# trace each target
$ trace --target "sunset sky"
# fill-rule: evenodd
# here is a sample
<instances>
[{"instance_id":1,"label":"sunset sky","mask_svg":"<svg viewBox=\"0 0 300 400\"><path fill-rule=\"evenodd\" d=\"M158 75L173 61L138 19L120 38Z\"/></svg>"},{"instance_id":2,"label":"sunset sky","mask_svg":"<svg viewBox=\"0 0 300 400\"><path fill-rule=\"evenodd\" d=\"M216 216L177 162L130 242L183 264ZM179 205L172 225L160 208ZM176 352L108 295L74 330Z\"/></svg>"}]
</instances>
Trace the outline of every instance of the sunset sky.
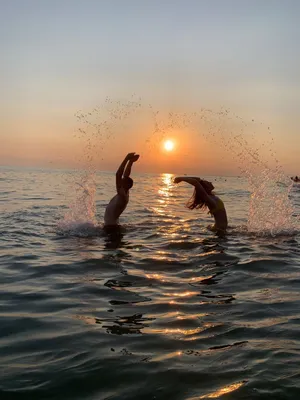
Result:
<instances>
[{"instance_id":1,"label":"sunset sky","mask_svg":"<svg viewBox=\"0 0 300 400\"><path fill-rule=\"evenodd\" d=\"M0 149L0 165L58 167L78 167L91 155L98 169L105 170L115 169L123 156L130 151L140 152L141 157L136 170L154 172L202 172L206 174L238 174L237 145L232 136L242 135L241 149L246 139L251 149L260 148L260 159L277 158L288 174L299 174L300 128L299 112L300 96L300 54L299 49L300 27L300 2L296 0L111 0L5 0L1 2L0 23L1 64L0 121L1 144ZM163 148L163 139L174 139L174 151L166 152ZM221 108L231 111L224 117L216 117Z\"/></svg>"}]
</instances>

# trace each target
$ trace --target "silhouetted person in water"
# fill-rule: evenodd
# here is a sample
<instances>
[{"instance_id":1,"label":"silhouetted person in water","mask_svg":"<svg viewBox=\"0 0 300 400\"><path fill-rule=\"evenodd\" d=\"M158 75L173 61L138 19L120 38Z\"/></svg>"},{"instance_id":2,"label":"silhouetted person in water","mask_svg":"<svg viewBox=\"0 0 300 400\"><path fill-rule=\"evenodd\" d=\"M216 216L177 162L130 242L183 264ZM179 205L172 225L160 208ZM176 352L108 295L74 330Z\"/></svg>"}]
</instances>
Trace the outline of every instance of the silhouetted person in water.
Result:
<instances>
[{"instance_id":1,"label":"silhouetted person in water","mask_svg":"<svg viewBox=\"0 0 300 400\"><path fill-rule=\"evenodd\" d=\"M133 163L137 161L140 155L133 153L129 153L125 158L119 167L116 173L116 187L117 193L110 201L106 208L104 218L104 230L108 233L112 233L118 231L120 227L119 222L119 218L122 213L126 208L129 200L129 190L133 185L133 181L130 177L131 170Z\"/></svg>"},{"instance_id":2,"label":"silhouetted person in water","mask_svg":"<svg viewBox=\"0 0 300 400\"><path fill-rule=\"evenodd\" d=\"M227 216L225 208L223 201L212 192L214 188L213 184L209 181L203 180L197 177L187 177L183 176L181 177L177 177L174 179L174 183L186 182L194 186L194 192L191 198L187 203L187 207L192 210L196 208L197 209L203 209L207 208L212 216L214 217L215 223L214 225L209 227L209 229L221 235L225 234L228 225Z\"/></svg>"}]
</instances>

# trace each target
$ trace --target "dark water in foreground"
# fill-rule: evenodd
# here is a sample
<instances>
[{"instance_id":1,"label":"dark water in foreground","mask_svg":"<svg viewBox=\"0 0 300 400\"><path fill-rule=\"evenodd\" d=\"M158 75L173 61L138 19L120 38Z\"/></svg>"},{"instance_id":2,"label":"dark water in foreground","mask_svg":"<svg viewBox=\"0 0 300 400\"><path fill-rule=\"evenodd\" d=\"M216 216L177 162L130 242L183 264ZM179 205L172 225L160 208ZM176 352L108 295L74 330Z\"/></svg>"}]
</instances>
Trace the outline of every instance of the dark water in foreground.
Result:
<instances>
[{"instance_id":1,"label":"dark water in foreground","mask_svg":"<svg viewBox=\"0 0 300 400\"><path fill-rule=\"evenodd\" d=\"M56 226L64 214L71 196L65 182L66 175L56 171L24 171L1 169L0 314L0 399L131 399L176 399L180 400L217 399L298 399L300 395L300 263L299 232L263 236L247 232L239 226L246 224L249 206L249 194L246 183L237 178L213 178L217 192L226 204L232 229L226 238L218 238L204 228L212 221L206 213L190 212L184 208L184 203L192 191L187 187L172 188L170 175L137 175L130 203L122 219L127 229L119 240L104 238L98 230L66 221L64 235L58 234ZM105 205L114 191L113 175L101 174L97 177L96 218L101 221ZM300 187L295 186L290 194L297 214L300 206Z\"/></svg>"}]
</instances>

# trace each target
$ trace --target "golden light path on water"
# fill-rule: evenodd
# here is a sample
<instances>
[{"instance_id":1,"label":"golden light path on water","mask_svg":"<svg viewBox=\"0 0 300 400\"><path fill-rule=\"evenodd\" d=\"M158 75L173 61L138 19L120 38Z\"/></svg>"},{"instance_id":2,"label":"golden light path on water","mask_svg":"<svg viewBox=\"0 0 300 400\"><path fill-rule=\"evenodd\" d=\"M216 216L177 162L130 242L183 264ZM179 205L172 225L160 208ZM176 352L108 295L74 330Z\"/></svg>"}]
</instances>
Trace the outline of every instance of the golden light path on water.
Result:
<instances>
[{"instance_id":1,"label":"golden light path on water","mask_svg":"<svg viewBox=\"0 0 300 400\"><path fill-rule=\"evenodd\" d=\"M218 398L219 398L222 396L232 392L238 389L246 383L243 380L242 382L238 382L224 387L214 392L204 395L200 397L194 397L187 400L213 399Z\"/></svg>"}]
</instances>

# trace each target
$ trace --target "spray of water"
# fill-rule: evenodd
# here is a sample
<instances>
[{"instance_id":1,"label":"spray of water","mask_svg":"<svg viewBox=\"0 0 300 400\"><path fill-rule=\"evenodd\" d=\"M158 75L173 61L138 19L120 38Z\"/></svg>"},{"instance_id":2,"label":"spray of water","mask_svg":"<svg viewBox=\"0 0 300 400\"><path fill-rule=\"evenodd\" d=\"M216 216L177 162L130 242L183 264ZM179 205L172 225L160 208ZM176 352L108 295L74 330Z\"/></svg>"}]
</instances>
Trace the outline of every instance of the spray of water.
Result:
<instances>
[{"instance_id":1,"label":"spray of water","mask_svg":"<svg viewBox=\"0 0 300 400\"><path fill-rule=\"evenodd\" d=\"M80 157L77 161L80 166L68 179L67 185L72 198L69 204L68 210L58 223L58 232L61 234L81 236L87 236L92 235L99 230L100 226L96 218L95 196L96 192L96 173L99 168L104 157L107 143L116 135L124 130L126 126L126 120L141 107L141 103L139 99L124 102L116 101L106 98L103 104L88 112L78 111L75 115L78 124L74 135L80 142L82 148L82 152Z\"/></svg>"},{"instance_id":2,"label":"spray of water","mask_svg":"<svg viewBox=\"0 0 300 400\"><path fill-rule=\"evenodd\" d=\"M67 211L58 224L58 233L72 235L87 236L94 233L95 229L97 229L97 222L95 216L95 190L96 190L94 177L94 173L87 171L85 171L74 181L72 189L73 193L73 198Z\"/></svg>"},{"instance_id":3,"label":"spray of water","mask_svg":"<svg viewBox=\"0 0 300 400\"><path fill-rule=\"evenodd\" d=\"M160 134L169 129L174 127L187 128L203 136L209 142L229 153L236 162L241 174L248 182L250 194L249 211L245 210L248 215L246 226L240 227L239 231L260 236L292 235L296 233L299 227L299 220L295 216L294 209L290 194L292 184L289 178L285 175L284 170L277 157L274 147L274 139L268 126L254 120L247 121L234 114L230 110L224 109L217 111L202 108L199 112L176 114L170 114L168 124L163 124L156 121L156 131Z\"/></svg>"},{"instance_id":4,"label":"spray of water","mask_svg":"<svg viewBox=\"0 0 300 400\"><path fill-rule=\"evenodd\" d=\"M291 186L287 184L287 179L280 170L262 169L259 175L255 175L248 172L248 178L251 189L251 193L249 215L247 226L249 232L256 233L263 236L268 235L274 236L281 235L290 235L295 233L297 229L297 220L293 217L294 209L289 195Z\"/></svg>"}]
</instances>

